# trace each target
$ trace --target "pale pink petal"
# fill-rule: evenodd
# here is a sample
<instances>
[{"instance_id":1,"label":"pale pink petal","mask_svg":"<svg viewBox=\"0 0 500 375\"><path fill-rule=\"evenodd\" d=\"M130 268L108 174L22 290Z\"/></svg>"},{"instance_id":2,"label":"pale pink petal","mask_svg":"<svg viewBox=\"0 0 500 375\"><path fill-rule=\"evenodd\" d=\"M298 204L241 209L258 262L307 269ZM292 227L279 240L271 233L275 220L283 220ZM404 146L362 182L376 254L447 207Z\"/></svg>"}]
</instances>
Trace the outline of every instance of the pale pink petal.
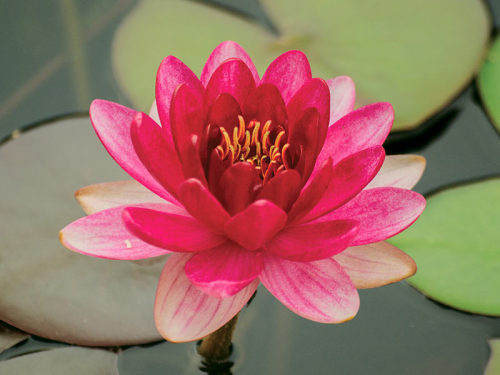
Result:
<instances>
[{"instance_id":1,"label":"pale pink petal","mask_svg":"<svg viewBox=\"0 0 500 375\"><path fill-rule=\"evenodd\" d=\"M259 76L254 64L245 50L237 43L233 41L225 41L218 45L213 51L209 57L202 71L200 78L203 85L206 86L215 70L226 60L232 58L238 58L244 62L250 70L254 78L256 84L260 81Z\"/></svg>"},{"instance_id":2,"label":"pale pink petal","mask_svg":"<svg viewBox=\"0 0 500 375\"><path fill-rule=\"evenodd\" d=\"M180 215L158 210L139 207L127 207L123 212L123 219L128 230L135 235L144 241L159 247L179 252L195 252L209 249L221 244L226 241L225 237L215 233L197 220L189 216Z\"/></svg>"},{"instance_id":3,"label":"pale pink petal","mask_svg":"<svg viewBox=\"0 0 500 375\"><path fill-rule=\"evenodd\" d=\"M245 209L237 214L227 221L224 227L226 235L232 240L249 250L256 250L264 244L269 241L285 226L287 219L287 214L280 208L274 204L266 200L257 200Z\"/></svg>"},{"instance_id":4,"label":"pale pink petal","mask_svg":"<svg viewBox=\"0 0 500 375\"><path fill-rule=\"evenodd\" d=\"M376 146L358 152L347 157L335 165L332 174L328 187L319 201L300 221L305 222L312 220L333 210L346 202L361 191L373 178L377 173L381 167L384 160L385 154L384 150L382 146Z\"/></svg>"},{"instance_id":5,"label":"pale pink petal","mask_svg":"<svg viewBox=\"0 0 500 375\"><path fill-rule=\"evenodd\" d=\"M424 171L426 165L426 161L424 157L417 155L390 155L392 156L387 156L381 169L372 181L367 185L366 189L385 186L396 187L407 189L412 189L420 179Z\"/></svg>"},{"instance_id":6,"label":"pale pink petal","mask_svg":"<svg viewBox=\"0 0 500 375\"><path fill-rule=\"evenodd\" d=\"M329 124L332 124L354 109L355 101L355 86L353 80L348 76L339 76L326 81L330 90L330 119Z\"/></svg>"},{"instance_id":7,"label":"pale pink petal","mask_svg":"<svg viewBox=\"0 0 500 375\"><path fill-rule=\"evenodd\" d=\"M185 84L192 89L197 91L202 95L203 89L201 83L195 74L180 60L173 56L165 57L157 70L155 93L158 114L164 131L167 136L170 136L170 107L173 94L176 88L181 84Z\"/></svg>"},{"instance_id":8,"label":"pale pink petal","mask_svg":"<svg viewBox=\"0 0 500 375\"><path fill-rule=\"evenodd\" d=\"M116 103L98 99L93 101L90 107L90 118L97 135L108 152L119 165L133 178L145 186L156 194L168 200L174 199L170 193L166 191L164 187L160 185L143 164L136 153L130 136L132 123L138 112Z\"/></svg>"},{"instance_id":9,"label":"pale pink petal","mask_svg":"<svg viewBox=\"0 0 500 375\"><path fill-rule=\"evenodd\" d=\"M394 112L391 104L382 102L368 105L351 112L346 115L329 127L324 145L316 161L316 168L321 165L323 161L331 157L334 164L346 157L361 150L374 146L378 146L382 145L390 131L394 118Z\"/></svg>"},{"instance_id":10,"label":"pale pink petal","mask_svg":"<svg viewBox=\"0 0 500 375\"><path fill-rule=\"evenodd\" d=\"M422 212L425 206L425 198L419 194L410 190L388 187L386 188L376 188L362 191L353 199L338 209L327 214L319 218L315 221L327 221L335 219L351 219L360 221L359 232L352 244L354 246L381 241L391 237L397 234L405 229L415 222Z\"/></svg>"},{"instance_id":11,"label":"pale pink petal","mask_svg":"<svg viewBox=\"0 0 500 375\"><path fill-rule=\"evenodd\" d=\"M230 217L227 212L220 203L204 185L199 180L193 179L189 179L182 184L179 189L179 198L185 207L191 214L194 217L215 231L221 234L224 230L224 224Z\"/></svg>"},{"instance_id":12,"label":"pale pink petal","mask_svg":"<svg viewBox=\"0 0 500 375\"><path fill-rule=\"evenodd\" d=\"M256 280L233 296L222 299L210 296L201 291L191 283L185 274L184 269L185 264L192 255L186 254L171 254L161 274L156 296L154 311L156 326L161 335L168 341L177 342L195 341L204 337L220 328L236 315L245 305L254 293L259 282Z\"/></svg>"},{"instance_id":13,"label":"pale pink petal","mask_svg":"<svg viewBox=\"0 0 500 375\"><path fill-rule=\"evenodd\" d=\"M348 247L356 235L358 230L358 222L351 220L340 220L336 221L307 224L289 227L283 230L269 243L264 246L265 252L286 259L299 262L306 262L328 258L342 251Z\"/></svg>"},{"instance_id":14,"label":"pale pink petal","mask_svg":"<svg viewBox=\"0 0 500 375\"><path fill-rule=\"evenodd\" d=\"M263 270L260 277L261 281L268 290L288 308L297 314L305 318L322 323L341 323L352 319L356 314L359 308L359 297L356 289L347 275L336 261L330 258L312 262L294 262L270 256L266 256Z\"/></svg>"},{"instance_id":15,"label":"pale pink petal","mask_svg":"<svg viewBox=\"0 0 500 375\"><path fill-rule=\"evenodd\" d=\"M262 83L270 83L276 86L279 90L286 104L300 88L308 81L312 78L311 70L309 62L305 54L300 51L293 50L285 53L277 57L268 67L262 79Z\"/></svg>"},{"instance_id":16,"label":"pale pink petal","mask_svg":"<svg viewBox=\"0 0 500 375\"><path fill-rule=\"evenodd\" d=\"M360 246L350 247L341 253L334 256L334 258L343 268L358 289L379 287L402 280L415 274L417 267L412 258L396 247L386 242L379 242Z\"/></svg>"},{"instance_id":17,"label":"pale pink petal","mask_svg":"<svg viewBox=\"0 0 500 375\"><path fill-rule=\"evenodd\" d=\"M75 192L75 197L86 214L89 215L106 209L124 205L134 205L144 203L165 203L167 202L134 180L127 180L125 181L107 182L92 185L81 188Z\"/></svg>"},{"instance_id":18,"label":"pale pink petal","mask_svg":"<svg viewBox=\"0 0 500 375\"><path fill-rule=\"evenodd\" d=\"M187 276L194 285L204 292L215 297L222 298L233 296L256 279L262 269L262 254L258 252L252 252L244 249L232 242L228 242L213 249L198 253L189 259L185 266L185 271Z\"/></svg>"},{"instance_id":19,"label":"pale pink petal","mask_svg":"<svg viewBox=\"0 0 500 375\"><path fill-rule=\"evenodd\" d=\"M147 258L163 255L169 253L169 251L144 242L133 235L127 230L122 220L122 214L125 207L120 206L104 210L99 212L79 219L70 224L60 231L59 236L61 243L69 249L83 254L101 258L131 260ZM145 204L140 206L159 209L167 207L166 205L150 204ZM173 207L178 206L169 205Z\"/></svg>"},{"instance_id":20,"label":"pale pink petal","mask_svg":"<svg viewBox=\"0 0 500 375\"><path fill-rule=\"evenodd\" d=\"M158 112L157 103L156 105L156 100L154 100L148 114L157 124L161 124Z\"/></svg>"}]
</instances>

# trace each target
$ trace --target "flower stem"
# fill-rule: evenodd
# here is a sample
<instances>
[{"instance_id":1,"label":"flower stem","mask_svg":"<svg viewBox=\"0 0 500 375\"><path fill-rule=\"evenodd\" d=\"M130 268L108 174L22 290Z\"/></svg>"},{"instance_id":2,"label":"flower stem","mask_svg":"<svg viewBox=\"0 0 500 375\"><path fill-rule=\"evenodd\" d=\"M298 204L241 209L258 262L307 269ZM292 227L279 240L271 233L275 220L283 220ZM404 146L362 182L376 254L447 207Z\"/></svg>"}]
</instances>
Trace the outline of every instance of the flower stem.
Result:
<instances>
[{"instance_id":1,"label":"flower stem","mask_svg":"<svg viewBox=\"0 0 500 375\"><path fill-rule=\"evenodd\" d=\"M237 315L216 331L205 337L198 346L198 352L201 356L210 361L221 361L227 359L231 355L232 349L231 345L233 333L239 316Z\"/></svg>"}]
</instances>

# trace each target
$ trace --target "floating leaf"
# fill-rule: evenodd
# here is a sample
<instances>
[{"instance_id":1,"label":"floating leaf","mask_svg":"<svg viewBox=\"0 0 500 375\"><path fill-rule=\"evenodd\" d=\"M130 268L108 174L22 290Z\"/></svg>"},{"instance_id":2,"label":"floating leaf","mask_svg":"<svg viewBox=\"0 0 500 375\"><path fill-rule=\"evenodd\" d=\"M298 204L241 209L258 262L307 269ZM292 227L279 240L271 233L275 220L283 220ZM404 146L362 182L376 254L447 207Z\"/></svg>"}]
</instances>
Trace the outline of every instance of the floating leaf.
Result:
<instances>
[{"instance_id":1,"label":"floating leaf","mask_svg":"<svg viewBox=\"0 0 500 375\"><path fill-rule=\"evenodd\" d=\"M444 190L430 197L427 202L427 208L417 222L403 233L395 237L391 242L408 252L416 262L418 267L417 274L410 279L410 283L430 297L442 303L462 310L485 315L500 315L500 300L497 295L500 288L500 233L498 229L500 221L500 178L498 178Z\"/></svg>"},{"instance_id":2,"label":"floating leaf","mask_svg":"<svg viewBox=\"0 0 500 375\"><path fill-rule=\"evenodd\" d=\"M1 206L0 265L0 319L27 332L56 340L85 345L119 345L148 342L160 339L153 322L153 304L156 285L164 260L159 257L142 263L98 259L71 252L58 242L58 231L68 223L85 214L71 195L80 187L99 182L124 179L125 175L106 153L95 135L87 117L61 121L29 131L0 147L0 175L3 181L0 185Z\"/></svg>"},{"instance_id":3,"label":"floating leaf","mask_svg":"<svg viewBox=\"0 0 500 375\"><path fill-rule=\"evenodd\" d=\"M484 375L496 375L500 374L500 339L490 339L489 342L491 350L491 353L489 361L485 372Z\"/></svg>"},{"instance_id":4,"label":"floating leaf","mask_svg":"<svg viewBox=\"0 0 500 375\"><path fill-rule=\"evenodd\" d=\"M28 338L30 336L23 332L16 330L11 329L0 323L0 353L7 349Z\"/></svg>"},{"instance_id":5,"label":"floating leaf","mask_svg":"<svg viewBox=\"0 0 500 375\"><path fill-rule=\"evenodd\" d=\"M118 375L118 371L116 367L117 355L108 351L94 349L73 347L56 349L43 351L32 354L23 355L12 359L0 362L0 373L4 375L65 375L69 374L76 375Z\"/></svg>"},{"instance_id":6,"label":"floating leaf","mask_svg":"<svg viewBox=\"0 0 500 375\"><path fill-rule=\"evenodd\" d=\"M487 57L480 71L478 78L478 85L480 94L489 115L496 127L500 130L500 37L497 36L490 49Z\"/></svg>"},{"instance_id":7,"label":"floating leaf","mask_svg":"<svg viewBox=\"0 0 500 375\"><path fill-rule=\"evenodd\" d=\"M314 75L326 78L344 74L351 75L357 84L358 105L381 100L393 102L396 113L395 129L407 129L415 126L447 104L467 83L478 68L488 41L490 26L489 14L483 1L427 0L404 2L393 0L378 2L367 0L347 1L337 0L333 1L269 0L263 2L272 19L278 26L281 35L276 36L252 22L199 2L184 0L143 0L117 30L113 48L113 63L118 80L135 105L145 110L153 100L155 72L161 60L165 55L176 55L198 74L210 51L223 40L232 39L243 45L257 64L261 74L272 59L280 53L290 49L302 49L310 58Z\"/></svg>"}]
</instances>

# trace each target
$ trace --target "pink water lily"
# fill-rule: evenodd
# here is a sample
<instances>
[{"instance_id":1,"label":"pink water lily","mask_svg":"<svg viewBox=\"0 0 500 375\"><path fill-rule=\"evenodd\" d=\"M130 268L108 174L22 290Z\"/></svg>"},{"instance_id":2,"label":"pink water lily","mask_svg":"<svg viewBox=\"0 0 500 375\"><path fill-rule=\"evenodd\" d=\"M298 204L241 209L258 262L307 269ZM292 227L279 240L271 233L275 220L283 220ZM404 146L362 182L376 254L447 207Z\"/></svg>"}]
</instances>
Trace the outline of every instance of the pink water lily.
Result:
<instances>
[{"instance_id":1,"label":"pink water lily","mask_svg":"<svg viewBox=\"0 0 500 375\"><path fill-rule=\"evenodd\" d=\"M90 115L95 131L111 156L134 180L98 184L81 189L75 194L88 215L61 230L61 242L72 250L96 257L132 260L170 254L160 277L154 310L157 329L167 340L190 341L204 337L225 324L241 310L261 283L288 308L302 317L323 323L338 323L354 318L359 308L358 288L376 287L411 276L416 270L414 262L404 252L382 241L406 229L418 218L425 206L424 197L410 190L421 176L426 161L417 156L386 156L382 145L392 126L394 114L390 103L376 103L354 110L355 92L352 80L344 76L328 80L313 78L306 55L296 50L285 53L272 62L261 78L249 56L238 44L229 41L221 44L212 52L199 78L177 58L170 56L163 60L157 73L155 102L149 115L108 101L96 100L91 104Z\"/></svg>"}]
</instances>

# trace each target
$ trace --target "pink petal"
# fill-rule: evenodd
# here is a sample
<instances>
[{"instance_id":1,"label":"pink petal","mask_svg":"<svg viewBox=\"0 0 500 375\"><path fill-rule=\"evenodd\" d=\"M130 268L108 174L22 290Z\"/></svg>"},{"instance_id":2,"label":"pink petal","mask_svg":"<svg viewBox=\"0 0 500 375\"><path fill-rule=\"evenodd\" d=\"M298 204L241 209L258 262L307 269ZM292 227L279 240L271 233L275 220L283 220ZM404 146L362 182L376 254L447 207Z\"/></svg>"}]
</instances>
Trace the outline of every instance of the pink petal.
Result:
<instances>
[{"instance_id":1,"label":"pink petal","mask_svg":"<svg viewBox=\"0 0 500 375\"><path fill-rule=\"evenodd\" d=\"M329 123L332 124L354 109L355 101L355 86L353 80L347 76L339 76L326 81L330 90L330 119Z\"/></svg>"},{"instance_id":2,"label":"pink petal","mask_svg":"<svg viewBox=\"0 0 500 375\"><path fill-rule=\"evenodd\" d=\"M310 262L293 262L275 257L267 256L264 262L264 268L260 278L265 287L288 308L297 314L307 319L323 323L341 323L352 319L356 314L359 308L359 297L356 289L347 275L339 264L331 258Z\"/></svg>"},{"instance_id":3,"label":"pink petal","mask_svg":"<svg viewBox=\"0 0 500 375\"><path fill-rule=\"evenodd\" d=\"M276 86L279 90L286 104L301 87L312 78L311 69L306 55L299 51L293 50L285 53L277 57L269 66L264 74L261 83L270 83Z\"/></svg>"},{"instance_id":4,"label":"pink petal","mask_svg":"<svg viewBox=\"0 0 500 375\"><path fill-rule=\"evenodd\" d=\"M290 138L292 138L296 130L296 124L300 119L307 108L314 108L317 110L319 115L320 135L319 147L321 147L325 139L329 124L330 106L330 91L328 86L324 80L318 78L314 78L305 83L295 94L291 99L287 105L287 110L288 114Z\"/></svg>"},{"instance_id":5,"label":"pink petal","mask_svg":"<svg viewBox=\"0 0 500 375\"><path fill-rule=\"evenodd\" d=\"M350 247L333 258L339 263L358 289L379 287L402 280L415 274L417 267L412 258L396 247L386 242L379 242L360 246Z\"/></svg>"},{"instance_id":6,"label":"pink petal","mask_svg":"<svg viewBox=\"0 0 500 375\"><path fill-rule=\"evenodd\" d=\"M215 70L225 61L231 58L236 58L242 60L246 64L253 76L255 83L259 83L259 76L254 64L249 56L243 48L237 43L233 41L225 41L218 45L213 51L209 57L202 71L200 78L203 85L206 86Z\"/></svg>"},{"instance_id":7,"label":"pink petal","mask_svg":"<svg viewBox=\"0 0 500 375\"><path fill-rule=\"evenodd\" d=\"M241 60L233 58L225 61L217 68L211 77L206 87L205 95L208 106L211 106L220 94L225 93L232 95L238 102L241 106L245 101L250 92L252 92L255 88L255 82L252 73L244 62Z\"/></svg>"},{"instance_id":8,"label":"pink petal","mask_svg":"<svg viewBox=\"0 0 500 375\"><path fill-rule=\"evenodd\" d=\"M278 89L274 85L268 84L262 84L249 94L246 101L243 106L244 117L249 121L254 120L259 121L263 126L268 120L272 121L269 129L271 130L280 125L284 127L286 126L287 118L287 112L285 104Z\"/></svg>"},{"instance_id":9,"label":"pink petal","mask_svg":"<svg viewBox=\"0 0 500 375\"><path fill-rule=\"evenodd\" d=\"M285 171L274 177L264 185L260 193L258 194L257 199L264 199L272 202L285 211L288 211L293 203L295 202L299 195L302 184L302 180L300 174L294 170L285 170Z\"/></svg>"},{"instance_id":10,"label":"pink petal","mask_svg":"<svg viewBox=\"0 0 500 375\"><path fill-rule=\"evenodd\" d=\"M231 242L228 242L213 249L198 253L189 259L185 266L185 271L187 276L194 285L204 292L212 296L219 298L226 298L234 295L256 279L262 269L262 257L260 253L248 251Z\"/></svg>"},{"instance_id":11,"label":"pink petal","mask_svg":"<svg viewBox=\"0 0 500 375\"><path fill-rule=\"evenodd\" d=\"M266 200L257 200L249 206L243 211L234 216L226 222L224 230L227 236L232 240L249 250L256 250L269 241L283 228L286 223L287 217L286 213L276 205Z\"/></svg>"},{"instance_id":12,"label":"pink petal","mask_svg":"<svg viewBox=\"0 0 500 375\"><path fill-rule=\"evenodd\" d=\"M201 83L194 73L180 60L173 56L169 56L164 58L157 71L155 92L157 109L161 123L165 133L170 137L170 108L172 97L176 88L181 84L186 84L187 86L201 94L203 91L203 87Z\"/></svg>"},{"instance_id":13,"label":"pink petal","mask_svg":"<svg viewBox=\"0 0 500 375\"><path fill-rule=\"evenodd\" d=\"M131 130L131 126L137 113L139 113L133 110L116 103L98 99L93 101L90 107L90 117L95 130L99 138L108 152L117 163L133 178L145 186L156 194L168 200L175 200L172 195L161 186L145 167L139 158L133 146L130 134Z\"/></svg>"},{"instance_id":14,"label":"pink petal","mask_svg":"<svg viewBox=\"0 0 500 375\"><path fill-rule=\"evenodd\" d=\"M60 231L59 236L61 243L67 248L76 252L100 258L113 259L133 260L154 257L169 253L169 251L144 242L133 235L127 230L122 220L122 214L125 207L120 206L101 211L92 215L81 218L68 225ZM168 205L146 204L140 206L161 209L170 209L178 206Z\"/></svg>"},{"instance_id":15,"label":"pink petal","mask_svg":"<svg viewBox=\"0 0 500 375\"><path fill-rule=\"evenodd\" d=\"M298 198L289 211L288 218L289 223L296 222L306 214L318 203L328 187L332 176L333 170L331 159L325 161L316 174L311 177L306 186L301 192Z\"/></svg>"},{"instance_id":16,"label":"pink petal","mask_svg":"<svg viewBox=\"0 0 500 375\"><path fill-rule=\"evenodd\" d=\"M189 179L180 186L178 194L180 200L191 215L218 233L222 233L225 223L230 217L226 210L225 210L220 203L204 185L199 180L193 179Z\"/></svg>"},{"instance_id":17,"label":"pink petal","mask_svg":"<svg viewBox=\"0 0 500 375\"><path fill-rule=\"evenodd\" d=\"M203 100L202 96L196 91L181 83L175 91L172 97L172 101L170 111L170 119L172 135L180 162L182 167L183 174L185 178L195 178L206 184L206 179L204 171L202 167L199 150L201 133L204 125Z\"/></svg>"},{"instance_id":18,"label":"pink petal","mask_svg":"<svg viewBox=\"0 0 500 375\"><path fill-rule=\"evenodd\" d=\"M376 146L358 152L347 157L335 165L332 174L329 185L327 189L313 209L308 212L301 222L307 222L325 214L333 210L346 202L361 191L373 178L377 173L381 167L384 160L385 154L384 150L382 146Z\"/></svg>"},{"instance_id":19,"label":"pink petal","mask_svg":"<svg viewBox=\"0 0 500 375\"><path fill-rule=\"evenodd\" d=\"M339 253L348 247L356 235L358 230L358 222L351 220L338 220L340 221L323 222L289 227L280 232L269 244L265 245L265 251L276 256L286 259L299 262L308 262L327 258Z\"/></svg>"},{"instance_id":20,"label":"pink petal","mask_svg":"<svg viewBox=\"0 0 500 375\"><path fill-rule=\"evenodd\" d=\"M228 134L232 136L234 127L239 126L239 120L238 116L241 115L241 110L239 104L234 97L229 94L223 93L218 96L215 100L212 106L210 111L208 123L220 127L224 127L228 133Z\"/></svg>"},{"instance_id":21,"label":"pink petal","mask_svg":"<svg viewBox=\"0 0 500 375\"><path fill-rule=\"evenodd\" d=\"M165 203L166 201L153 193L134 180L121 181L102 183L92 185L81 188L75 192L75 197L86 214L89 215L106 209L124 205L134 205L144 203Z\"/></svg>"},{"instance_id":22,"label":"pink petal","mask_svg":"<svg viewBox=\"0 0 500 375\"><path fill-rule=\"evenodd\" d=\"M357 236L351 245L356 246L384 240L397 234L411 225L421 214L425 206L425 199L418 193L408 190L397 188L388 187L386 188L376 188L362 191L353 199L338 209L317 219L317 221L327 221L335 219L349 219L358 220L360 223L359 231Z\"/></svg>"},{"instance_id":23,"label":"pink petal","mask_svg":"<svg viewBox=\"0 0 500 375\"><path fill-rule=\"evenodd\" d=\"M391 129L394 117L394 112L390 103L375 103L360 108L347 114L328 128L327 136L323 147L316 161L316 167L330 156L335 163L352 154L361 150L374 146L378 146L382 145Z\"/></svg>"},{"instance_id":24,"label":"pink petal","mask_svg":"<svg viewBox=\"0 0 500 375\"><path fill-rule=\"evenodd\" d=\"M218 185L219 197L230 214L233 215L243 210L255 199L257 186L258 188L262 181L256 169L249 162L239 162L226 169L221 177Z\"/></svg>"},{"instance_id":25,"label":"pink petal","mask_svg":"<svg viewBox=\"0 0 500 375\"><path fill-rule=\"evenodd\" d=\"M135 235L144 241L159 247L173 251L182 252L195 252L209 249L221 244L226 241L225 237L215 233L192 217L152 209L137 207L127 207L123 212L123 219L128 230Z\"/></svg>"},{"instance_id":26,"label":"pink petal","mask_svg":"<svg viewBox=\"0 0 500 375\"><path fill-rule=\"evenodd\" d=\"M202 292L191 283L185 274L184 269L185 264L192 255L186 254L171 254L162 272L157 291L154 311L156 326L161 335L167 340L174 342L182 342L198 340L220 328L236 315L245 305L254 293L258 284L257 280L252 283L233 296L222 299L210 296Z\"/></svg>"},{"instance_id":27,"label":"pink petal","mask_svg":"<svg viewBox=\"0 0 500 375\"><path fill-rule=\"evenodd\" d=\"M407 189L412 189L420 179L424 171L426 165L426 161L424 157L417 155L391 155L386 158L379 172L372 181L368 184L366 188L385 187L383 186L397 187Z\"/></svg>"},{"instance_id":28,"label":"pink petal","mask_svg":"<svg viewBox=\"0 0 500 375\"><path fill-rule=\"evenodd\" d=\"M131 138L136 152L143 164L154 177L159 182L169 191L172 196L175 196L179 185L184 181L184 176L182 172L180 163L171 140L164 137L161 127L153 121L150 117L143 113L138 113L134 119L131 129Z\"/></svg>"}]
</instances>

